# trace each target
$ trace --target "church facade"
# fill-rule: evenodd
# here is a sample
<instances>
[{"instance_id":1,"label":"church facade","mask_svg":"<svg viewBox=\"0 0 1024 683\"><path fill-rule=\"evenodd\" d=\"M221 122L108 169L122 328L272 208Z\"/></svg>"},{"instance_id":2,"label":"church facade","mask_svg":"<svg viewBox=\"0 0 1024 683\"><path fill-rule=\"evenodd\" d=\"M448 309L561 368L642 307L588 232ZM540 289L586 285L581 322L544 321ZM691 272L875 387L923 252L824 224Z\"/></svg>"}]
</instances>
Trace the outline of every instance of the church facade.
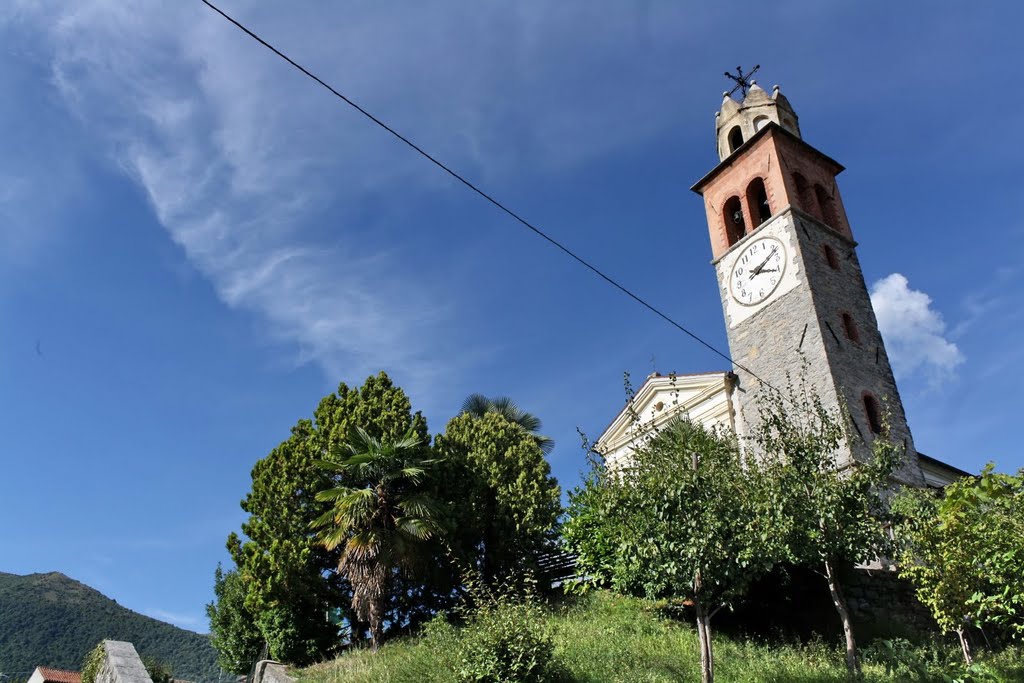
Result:
<instances>
[{"instance_id":1,"label":"church facade","mask_svg":"<svg viewBox=\"0 0 1024 683\"><path fill-rule=\"evenodd\" d=\"M777 85L770 94L752 82L741 102L726 93L715 123L719 163L691 188L703 197L715 269L734 369L728 371L681 375L650 375L597 441L596 447L611 463L625 457L657 426L682 414L705 425L725 427L744 438L756 426L760 405L770 387L784 390L791 380L805 382L831 408L846 407L856 436L840 455L840 465L869 456L870 442L888 422L890 437L905 444L907 458L894 478L906 485L940 487L967 473L916 451L857 256L857 244L845 213L836 178L844 167L803 140L796 113Z\"/></svg>"}]
</instances>

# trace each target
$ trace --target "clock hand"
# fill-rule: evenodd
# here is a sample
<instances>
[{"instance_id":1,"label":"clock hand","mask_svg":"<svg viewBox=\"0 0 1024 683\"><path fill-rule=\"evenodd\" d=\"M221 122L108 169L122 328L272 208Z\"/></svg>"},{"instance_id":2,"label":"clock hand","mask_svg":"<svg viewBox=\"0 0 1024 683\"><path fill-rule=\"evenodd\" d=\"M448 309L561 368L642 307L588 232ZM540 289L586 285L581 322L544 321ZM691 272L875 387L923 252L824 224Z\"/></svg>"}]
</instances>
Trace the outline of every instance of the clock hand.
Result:
<instances>
[{"instance_id":1,"label":"clock hand","mask_svg":"<svg viewBox=\"0 0 1024 683\"><path fill-rule=\"evenodd\" d=\"M774 246L766 258L757 266L752 270L749 279L753 279L753 277L763 272L763 268L777 251L777 246Z\"/></svg>"}]
</instances>

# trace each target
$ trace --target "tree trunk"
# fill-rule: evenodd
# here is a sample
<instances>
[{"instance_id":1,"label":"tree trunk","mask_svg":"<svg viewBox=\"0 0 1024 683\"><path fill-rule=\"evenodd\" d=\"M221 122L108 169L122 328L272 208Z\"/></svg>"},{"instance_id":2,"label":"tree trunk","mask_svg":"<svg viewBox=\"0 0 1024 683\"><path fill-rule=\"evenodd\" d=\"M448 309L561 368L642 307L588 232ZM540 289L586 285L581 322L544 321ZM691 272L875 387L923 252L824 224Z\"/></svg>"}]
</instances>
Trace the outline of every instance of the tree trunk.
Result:
<instances>
[{"instance_id":1,"label":"tree trunk","mask_svg":"<svg viewBox=\"0 0 1024 683\"><path fill-rule=\"evenodd\" d=\"M845 638L846 650L846 662L849 676L856 678L861 678L861 667L851 621L845 597L842 592L834 566L831 560L825 559L824 566L829 588L833 602L841 619Z\"/></svg>"},{"instance_id":2,"label":"tree trunk","mask_svg":"<svg viewBox=\"0 0 1024 683\"><path fill-rule=\"evenodd\" d=\"M370 601L368 615L371 637L371 645L373 652L377 651L381 643L383 635L383 596L374 596Z\"/></svg>"},{"instance_id":3,"label":"tree trunk","mask_svg":"<svg viewBox=\"0 0 1024 683\"><path fill-rule=\"evenodd\" d=\"M956 631L967 666L971 666L973 662L973 658L969 642L965 632L962 628Z\"/></svg>"},{"instance_id":4,"label":"tree trunk","mask_svg":"<svg viewBox=\"0 0 1024 683\"><path fill-rule=\"evenodd\" d=\"M701 599L695 599L694 602L700 650L701 678L701 683L713 683L714 677L714 665L710 623L710 617Z\"/></svg>"}]
</instances>

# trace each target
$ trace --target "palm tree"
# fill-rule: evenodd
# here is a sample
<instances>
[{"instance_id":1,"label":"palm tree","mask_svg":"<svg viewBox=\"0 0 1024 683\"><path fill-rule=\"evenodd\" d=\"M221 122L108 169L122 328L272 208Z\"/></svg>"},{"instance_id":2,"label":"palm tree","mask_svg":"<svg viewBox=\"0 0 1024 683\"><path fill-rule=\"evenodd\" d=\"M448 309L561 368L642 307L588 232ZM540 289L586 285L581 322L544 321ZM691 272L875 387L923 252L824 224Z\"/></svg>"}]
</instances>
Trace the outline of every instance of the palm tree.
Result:
<instances>
[{"instance_id":1,"label":"palm tree","mask_svg":"<svg viewBox=\"0 0 1024 683\"><path fill-rule=\"evenodd\" d=\"M333 503L331 508L313 522L314 526L321 529L319 540L329 551L342 546L338 569L348 580L353 590L352 607L357 617L369 623L373 650L380 646L383 633L384 609L391 579L396 571L412 571L416 566L421 543L440 531L439 516L434 500L422 491L428 467L436 461L420 458L420 439L412 427L398 440L381 441L358 427L344 448L347 457L339 462L317 460L318 466L352 484L339 486L316 493L316 500Z\"/></svg>"},{"instance_id":2,"label":"palm tree","mask_svg":"<svg viewBox=\"0 0 1024 683\"><path fill-rule=\"evenodd\" d=\"M479 394L472 394L464 400L460 413L466 413L476 417L481 417L488 413L495 413L500 415L510 422L518 425L533 436L537 444L545 455L549 455L554 446L554 440L538 433L542 426L541 420L533 414L523 411L510 397L499 397L489 398Z\"/></svg>"}]
</instances>

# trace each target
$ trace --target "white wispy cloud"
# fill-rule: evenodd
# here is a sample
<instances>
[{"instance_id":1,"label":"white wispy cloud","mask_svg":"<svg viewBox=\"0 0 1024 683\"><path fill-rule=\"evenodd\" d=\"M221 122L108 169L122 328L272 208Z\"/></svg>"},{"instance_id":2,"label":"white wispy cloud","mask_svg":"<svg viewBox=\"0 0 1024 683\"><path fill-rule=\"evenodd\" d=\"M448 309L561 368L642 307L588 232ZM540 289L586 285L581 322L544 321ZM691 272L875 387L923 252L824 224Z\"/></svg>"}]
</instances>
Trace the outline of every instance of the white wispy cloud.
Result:
<instances>
[{"instance_id":1,"label":"white wispy cloud","mask_svg":"<svg viewBox=\"0 0 1024 683\"><path fill-rule=\"evenodd\" d=\"M898 272L876 281L871 287L870 296L894 371L899 376L906 376L919 371L933 384L948 378L964 360L964 355L955 343L947 338L946 326L941 314L932 307L932 299L924 292L910 288L907 278Z\"/></svg>"},{"instance_id":2,"label":"white wispy cloud","mask_svg":"<svg viewBox=\"0 0 1024 683\"><path fill-rule=\"evenodd\" d=\"M454 325L453 284L420 279L403 247L376 240L367 196L391 192L400 198L448 186L449 181L198 3L128 3L112 0L83 0L69 5L16 3L1 20L42 35L55 89L85 131L142 189L159 221L227 305L260 316L273 337L298 349L297 360L318 362L329 374L353 379L382 366L402 372L404 381L424 384L467 361L461 354L440 353ZM676 39L669 18L647 8L596 12L566 11L543 4L437 9L411 4L399 12L373 5L332 8L318 4L306 14L249 2L233 10L301 60L472 177L488 180L521 170L556 172L679 122L661 97L641 97L640 81L667 77L674 67L643 74L616 72L620 58L640 44L653 51ZM607 75L605 82L579 78L596 70Z\"/></svg>"},{"instance_id":3,"label":"white wispy cloud","mask_svg":"<svg viewBox=\"0 0 1024 683\"><path fill-rule=\"evenodd\" d=\"M156 608L144 610L143 613L155 619L162 621L167 622L185 629L195 631L205 627L208 622L203 618L197 616L172 612Z\"/></svg>"}]
</instances>

